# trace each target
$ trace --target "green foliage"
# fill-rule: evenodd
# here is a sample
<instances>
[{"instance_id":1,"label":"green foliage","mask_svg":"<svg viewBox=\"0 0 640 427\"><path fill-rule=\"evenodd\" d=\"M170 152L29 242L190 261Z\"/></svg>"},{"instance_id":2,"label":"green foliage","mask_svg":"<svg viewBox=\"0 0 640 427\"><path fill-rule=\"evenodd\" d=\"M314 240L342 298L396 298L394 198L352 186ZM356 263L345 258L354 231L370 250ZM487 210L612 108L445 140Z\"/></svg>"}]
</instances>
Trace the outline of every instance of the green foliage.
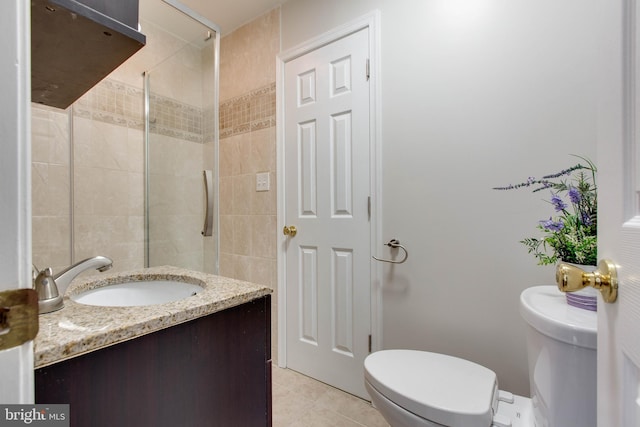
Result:
<instances>
[{"instance_id":1,"label":"green foliage","mask_svg":"<svg viewBox=\"0 0 640 427\"><path fill-rule=\"evenodd\" d=\"M515 185L493 188L499 190L507 190L533 187L533 192L549 189L551 193L551 198L549 202L554 208L556 214L551 216L547 219L539 221L537 228L541 233L541 237L534 237L526 238L521 241L532 255L537 258L539 265L554 264L561 260L567 262L589 265L597 265L597 205L596 166L589 160L583 157L575 156L583 160L587 165L578 164L555 174L547 175L539 180L531 177L525 182Z\"/></svg>"}]
</instances>

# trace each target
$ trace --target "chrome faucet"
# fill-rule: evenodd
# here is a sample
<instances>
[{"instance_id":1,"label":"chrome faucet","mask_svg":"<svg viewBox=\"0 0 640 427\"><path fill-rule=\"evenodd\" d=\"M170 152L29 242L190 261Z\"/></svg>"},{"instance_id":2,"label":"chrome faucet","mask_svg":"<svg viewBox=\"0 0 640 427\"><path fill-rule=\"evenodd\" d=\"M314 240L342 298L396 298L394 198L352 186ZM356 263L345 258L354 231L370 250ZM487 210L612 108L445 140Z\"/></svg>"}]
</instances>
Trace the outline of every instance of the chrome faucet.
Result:
<instances>
[{"instance_id":1,"label":"chrome faucet","mask_svg":"<svg viewBox=\"0 0 640 427\"><path fill-rule=\"evenodd\" d=\"M33 284L39 296L39 313L42 314L52 312L63 308L63 296L72 280L81 273L89 269L93 268L101 272L108 270L114 265L109 257L97 256L79 262L69 267L54 276L52 270L49 266L41 271L34 268L34 275Z\"/></svg>"}]
</instances>

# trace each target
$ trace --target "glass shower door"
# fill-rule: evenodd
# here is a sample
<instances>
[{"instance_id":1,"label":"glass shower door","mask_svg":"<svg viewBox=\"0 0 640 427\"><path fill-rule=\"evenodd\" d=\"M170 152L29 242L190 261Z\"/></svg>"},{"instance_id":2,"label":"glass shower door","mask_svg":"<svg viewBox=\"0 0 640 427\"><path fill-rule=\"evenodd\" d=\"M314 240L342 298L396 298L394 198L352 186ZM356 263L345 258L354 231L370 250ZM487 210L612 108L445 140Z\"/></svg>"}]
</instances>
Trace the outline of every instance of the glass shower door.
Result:
<instances>
[{"instance_id":1,"label":"glass shower door","mask_svg":"<svg viewBox=\"0 0 640 427\"><path fill-rule=\"evenodd\" d=\"M218 270L217 193L217 118L215 34L203 26L196 39L186 41L168 57L145 74L146 144L146 211L145 262L147 266L172 265L198 271L216 274ZM180 38L176 37L176 44L181 43Z\"/></svg>"}]
</instances>

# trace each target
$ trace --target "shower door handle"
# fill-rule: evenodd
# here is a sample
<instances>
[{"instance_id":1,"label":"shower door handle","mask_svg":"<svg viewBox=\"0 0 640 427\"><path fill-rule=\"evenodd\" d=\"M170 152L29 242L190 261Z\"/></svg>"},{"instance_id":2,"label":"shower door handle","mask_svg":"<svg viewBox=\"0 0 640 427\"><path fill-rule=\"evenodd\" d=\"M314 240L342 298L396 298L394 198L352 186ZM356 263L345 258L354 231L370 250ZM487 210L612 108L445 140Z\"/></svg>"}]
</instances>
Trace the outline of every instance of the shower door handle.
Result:
<instances>
[{"instance_id":1,"label":"shower door handle","mask_svg":"<svg viewBox=\"0 0 640 427\"><path fill-rule=\"evenodd\" d=\"M213 195L212 174L212 170L204 170L203 173L204 181L205 203L205 211L203 231L200 233L204 236L212 236L213 220Z\"/></svg>"}]
</instances>

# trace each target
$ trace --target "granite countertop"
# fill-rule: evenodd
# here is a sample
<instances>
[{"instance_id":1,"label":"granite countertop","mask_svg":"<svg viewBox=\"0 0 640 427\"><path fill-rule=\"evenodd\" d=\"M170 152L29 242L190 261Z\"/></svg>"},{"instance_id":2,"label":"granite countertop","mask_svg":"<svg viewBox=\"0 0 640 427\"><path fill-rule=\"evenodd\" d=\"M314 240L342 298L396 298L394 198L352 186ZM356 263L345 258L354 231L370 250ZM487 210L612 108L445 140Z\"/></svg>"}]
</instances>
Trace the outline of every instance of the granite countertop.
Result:
<instances>
[{"instance_id":1,"label":"granite countertop","mask_svg":"<svg viewBox=\"0 0 640 427\"><path fill-rule=\"evenodd\" d=\"M251 283L170 266L164 266L119 273L104 273L75 279L66 291L63 309L39 316L39 332L35 339L35 368L39 368L92 351L153 332L257 299L271 293L272 289ZM158 280L162 279L182 281L202 286L204 290L193 296L174 302L148 306L120 307L101 307L78 304L68 297L86 290L127 281Z\"/></svg>"}]
</instances>

